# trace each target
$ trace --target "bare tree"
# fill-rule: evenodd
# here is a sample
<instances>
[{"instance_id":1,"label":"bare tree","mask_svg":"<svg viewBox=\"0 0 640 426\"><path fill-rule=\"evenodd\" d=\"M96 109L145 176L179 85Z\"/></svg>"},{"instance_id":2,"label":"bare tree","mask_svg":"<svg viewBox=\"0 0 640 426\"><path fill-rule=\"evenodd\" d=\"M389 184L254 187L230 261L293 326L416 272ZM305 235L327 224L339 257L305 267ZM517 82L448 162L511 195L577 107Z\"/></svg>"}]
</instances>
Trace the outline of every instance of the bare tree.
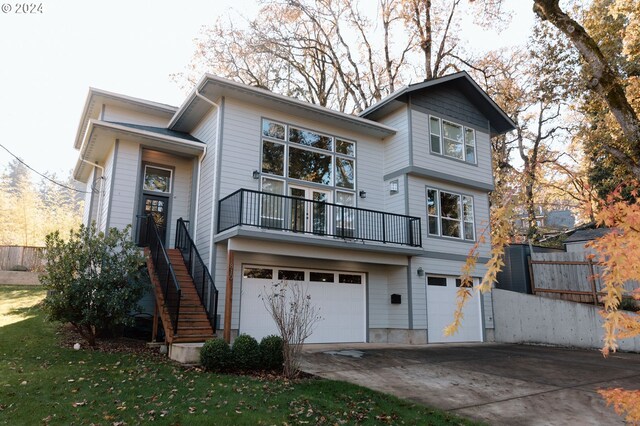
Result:
<instances>
[{"instance_id":1,"label":"bare tree","mask_svg":"<svg viewBox=\"0 0 640 426\"><path fill-rule=\"evenodd\" d=\"M636 178L640 178L640 121L625 92L619 71L611 65L594 40L580 24L561 9L558 0L534 0L533 11L543 20L548 21L562 32L572 43L579 52L586 65L590 78L588 87L597 93L603 98L619 125L627 143L622 146L615 146L611 144L602 144L602 148L628 168Z\"/></svg>"},{"instance_id":2,"label":"bare tree","mask_svg":"<svg viewBox=\"0 0 640 426\"><path fill-rule=\"evenodd\" d=\"M414 45L411 38L404 32L400 11L400 0L380 0L375 15L364 13L359 9L360 3L350 0L269 0L263 2L256 19L250 20L231 15L218 19L213 26L205 29L197 42L197 48L188 73L174 75L175 79L191 84L204 72L211 72L224 77L346 112L360 112L389 93L405 81L409 70L409 54ZM381 24L383 31L374 31Z\"/></svg>"},{"instance_id":3,"label":"bare tree","mask_svg":"<svg viewBox=\"0 0 640 426\"><path fill-rule=\"evenodd\" d=\"M318 322L322 320L319 314L319 308L313 305L306 287L298 283L285 281L273 285L270 289L264 289L261 296L265 307L275 322L283 341L283 373L286 378L295 378L300 371L300 354L304 343L311 334Z\"/></svg>"}]
</instances>

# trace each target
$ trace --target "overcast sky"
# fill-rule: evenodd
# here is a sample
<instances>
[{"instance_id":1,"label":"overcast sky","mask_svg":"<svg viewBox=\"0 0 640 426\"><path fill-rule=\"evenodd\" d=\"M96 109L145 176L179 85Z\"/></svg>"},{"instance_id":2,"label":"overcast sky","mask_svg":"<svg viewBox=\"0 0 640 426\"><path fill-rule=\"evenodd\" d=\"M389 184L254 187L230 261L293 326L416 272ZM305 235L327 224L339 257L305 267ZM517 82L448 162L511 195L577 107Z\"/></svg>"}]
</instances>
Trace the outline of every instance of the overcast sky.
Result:
<instances>
[{"instance_id":1,"label":"overcast sky","mask_svg":"<svg viewBox=\"0 0 640 426\"><path fill-rule=\"evenodd\" d=\"M244 14L252 14L257 8L254 0L197 0L179 1L155 0L151 1L131 0L43 0L41 14L15 14L15 3L4 3L0 16L0 142L34 168L43 172L53 172L65 177L75 164L77 153L73 148L74 138L89 86L173 105L180 105L186 94L170 79L169 74L183 71L192 57L194 46L193 41L203 26L211 23L232 6ZM510 7L516 7L510 28L499 34L472 26L467 20L464 36L472 49L494 48L509 44L524 42L529 34L533 19L530 1L510 0ZM0 147L0 171L12 158ZM5 4L10 4L12 10L5 14Z\"/></svg>"}]
</instances>

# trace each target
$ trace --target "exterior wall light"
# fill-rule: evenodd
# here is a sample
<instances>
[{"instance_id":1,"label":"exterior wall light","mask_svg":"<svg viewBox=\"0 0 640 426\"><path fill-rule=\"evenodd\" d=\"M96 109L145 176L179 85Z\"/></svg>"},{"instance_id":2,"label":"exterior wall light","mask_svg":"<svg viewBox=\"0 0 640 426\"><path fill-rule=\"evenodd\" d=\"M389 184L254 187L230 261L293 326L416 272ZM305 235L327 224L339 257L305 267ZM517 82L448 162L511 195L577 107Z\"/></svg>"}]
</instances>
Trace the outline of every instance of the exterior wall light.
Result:
<instances>
[{"instance_id":1,"label":"exterior wall light","mask_svg":"<svg viewBox=\"0 0 640 426\"><path fill-rule=\"evenodd\" d=\"M358 192L360 193L359 194L360 198L364 198L362 199L366 198L366 191L362 190Z\"/></svg>"},{"instance_id":2,"label":"exterior wall light","mask_svg":"<svg viewBox=\"0 0 640 426\"><path fill-rule=\"evenodd\" d=\"M258 170L254 170L252 174L253 179L259 179L260 177L260 172Z\"/></svg>"},{"instance_id":3,"label":"exterior wall light","mask_svg":"<svg viewBox=\"0 0 640 426\"><path fill-rule=\"evenodd\" d=\"M417 275L420 277L424 277L425 273L424 274L424 269L421 267L420 266L417 270Z\"/></svg>"},{"instance_id":4,"label":"exterior wall light","mask_svg":"<svg viewBox=\"0 0 640 426\"><path fill-rule=\"evenodd\" d=\"M399 191L399 185L398 180L394 180L389 183L390 195L397 194Z\"/></svg>"}]
</instances>

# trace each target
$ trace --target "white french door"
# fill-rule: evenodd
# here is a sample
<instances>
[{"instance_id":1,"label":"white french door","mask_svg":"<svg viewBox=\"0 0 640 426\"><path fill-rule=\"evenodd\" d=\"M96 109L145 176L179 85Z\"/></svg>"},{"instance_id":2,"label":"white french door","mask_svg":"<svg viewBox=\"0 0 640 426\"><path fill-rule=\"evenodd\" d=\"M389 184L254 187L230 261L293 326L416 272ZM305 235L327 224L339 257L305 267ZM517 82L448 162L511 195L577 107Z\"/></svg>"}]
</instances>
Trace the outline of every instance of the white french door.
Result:
<instances>
[{"instance_id":1,"label":"white french door","mask_svg":"<svg viewBox=\"0 0 640 426\"><path fill-rule=\"evenodd\" d=\"M331 203L331 192L314 188L294 185L289 185L289 196L296 198L291 200L289 216L290 224L290 229L294 231L312 233L320 235L330 233L330 209L325 203Z\"/></svg>"}]
</instances>

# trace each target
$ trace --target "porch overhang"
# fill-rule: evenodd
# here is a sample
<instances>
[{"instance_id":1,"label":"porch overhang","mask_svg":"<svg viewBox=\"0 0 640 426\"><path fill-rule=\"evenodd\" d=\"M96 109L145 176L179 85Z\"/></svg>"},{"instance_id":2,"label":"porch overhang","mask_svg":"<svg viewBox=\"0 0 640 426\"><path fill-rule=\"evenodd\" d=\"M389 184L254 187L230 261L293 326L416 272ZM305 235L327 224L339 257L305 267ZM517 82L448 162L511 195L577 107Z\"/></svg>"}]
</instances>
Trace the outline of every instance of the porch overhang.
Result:
<instances>
[{"instance_id":1,"label":"porch overhang","mask_svg":"<svg viewBox=\"0 0 640 426\"><path fill-rule=\"evenodd\" d=\"M193 157L201 155L205 150L205 144L191 140L184 139L179 137L163 134L140 128L131 127L126 125L92 119L88 121L85 137L80 148L80 153L73 174L74 179L84 182L88 179L92 167L86 162L102 164L110 149L116 139L126 139L151 148L170 152L187 157Z\"/></svg>"},{"instance_id":2,"label":"porch overhang","mask_svg":"<svg viewBox=\"0 0 640 426\"><path fill-rule=\"evenodd\" d=\"M353 240L347 240L308 235L297 235L293 233L263 229L245 228L239 226L221 233L214 237L214 243L227 242L231 250L308 258L331 260L337 260L392 265L407 266L409 257L418 256L425 253L421 248L401 246Z\"/></svg>"}]
</instances>

